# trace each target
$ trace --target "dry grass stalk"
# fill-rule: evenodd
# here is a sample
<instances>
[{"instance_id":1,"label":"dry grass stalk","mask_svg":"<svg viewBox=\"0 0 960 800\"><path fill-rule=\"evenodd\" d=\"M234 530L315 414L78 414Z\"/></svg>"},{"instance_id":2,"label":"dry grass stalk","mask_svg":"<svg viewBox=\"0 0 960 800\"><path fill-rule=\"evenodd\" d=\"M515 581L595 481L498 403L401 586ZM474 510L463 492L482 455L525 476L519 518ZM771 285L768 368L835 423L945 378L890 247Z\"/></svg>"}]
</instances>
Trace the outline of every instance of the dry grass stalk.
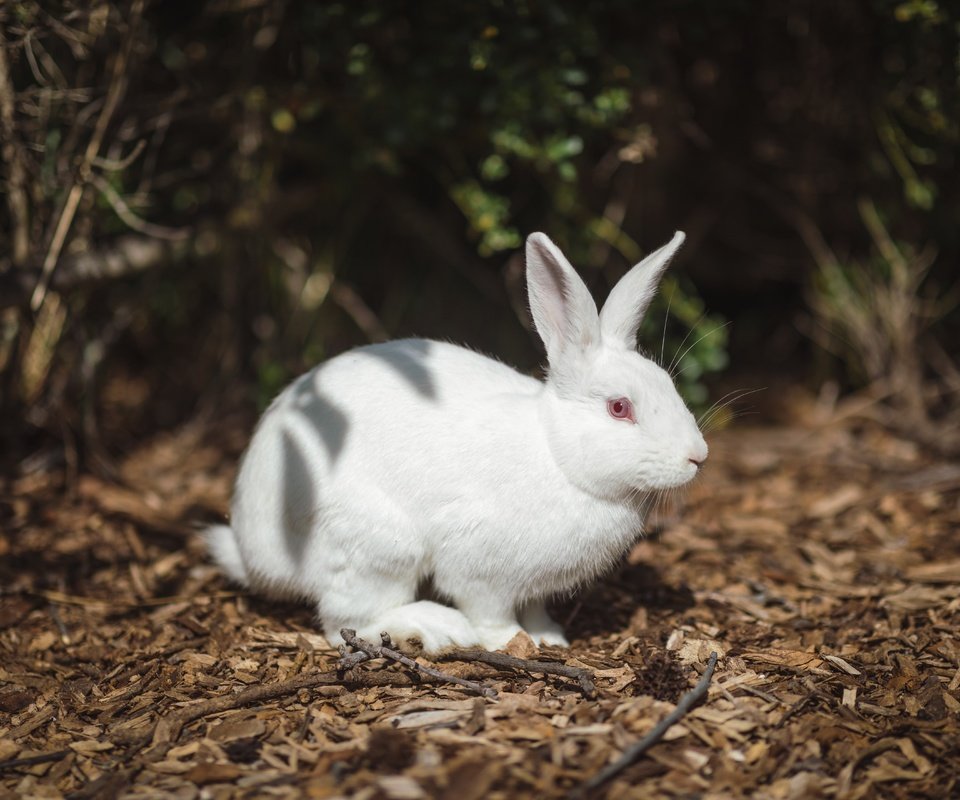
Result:
<instances>
[{"instance_id":1,"label":"dry grass stalk","mask_svg":"<svg viewBox=\"0 0 960 800\"><path fill-rule=\"evenodd\" d=\"M820 344L846 361L851 372L869 384L871 393L886 397L891 413L877 412L883 422L947 452L960 446L960 437L948 432L954 420L935 421L927 394L930 364L924 353L924 334L931 325L946 314L954 303L948 298L936 301L924 294L924 284L938 253L930 247L914 252L895 243L872 201L865 198L858 203L860 213L880 260L869 265L841 262L808 220L801 230L817 262L817 288L810 299L820 327L815 335ZM943 373L942 380L953 377Z\"/></svg>"}]
</instances>

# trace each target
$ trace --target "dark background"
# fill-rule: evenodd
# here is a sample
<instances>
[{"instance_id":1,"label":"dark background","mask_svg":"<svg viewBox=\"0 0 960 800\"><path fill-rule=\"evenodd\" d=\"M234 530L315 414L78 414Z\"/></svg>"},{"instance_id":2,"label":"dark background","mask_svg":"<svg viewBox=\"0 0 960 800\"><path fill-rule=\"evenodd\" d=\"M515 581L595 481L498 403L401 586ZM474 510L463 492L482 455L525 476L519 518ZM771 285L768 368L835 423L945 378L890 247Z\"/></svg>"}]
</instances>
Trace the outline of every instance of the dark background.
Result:
<instances>
[{"instance_id":1,"label":"dark background","mask_svg":"<svg viewBox=\"0 0 960 800\"><path fill-rule=\"evenodd\" d=\"M257 0L136 3L22 2L0 9L0 126L4 199L0 213L0 370L5 458L23 468L31 452L100 471L139 438L201 415L239 409L250 417L291 378L319 360L365 341L414 334L459 340L533 371L543 358L525 311L522 241L539 229L558 241L600 298L632 263L682 229L689 237L647 321L642 343L657 355L665 333L667 362L687 337L678 382L691 404L701 410L732 386L874 392L892 424L932 446L949 448L957 426L958 149L960 145L960 7L926 0L907 2L463 2L300 3Z\"/></svg>"}]
</instances>

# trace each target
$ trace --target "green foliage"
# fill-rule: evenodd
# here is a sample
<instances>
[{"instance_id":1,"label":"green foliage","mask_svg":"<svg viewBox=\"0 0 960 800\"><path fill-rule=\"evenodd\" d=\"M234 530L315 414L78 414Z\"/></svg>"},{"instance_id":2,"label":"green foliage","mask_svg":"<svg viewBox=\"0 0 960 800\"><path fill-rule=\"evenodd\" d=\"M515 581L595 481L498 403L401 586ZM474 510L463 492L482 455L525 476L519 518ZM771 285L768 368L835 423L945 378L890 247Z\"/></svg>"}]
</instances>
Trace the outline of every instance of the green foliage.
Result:
<instances>
[{"instance_id":1,"label":"green foliage","mask_svg":"<svg viewBox=\"0 0 960 800\"><path fill-rule=\"evenodd\" d=\"M852 253L870 249L852 207L867 193L903 241L937 240L948 264L958 255L956 171L960 140L960 9L946 2L873 0L813 12L804 0L773 4L490 0L357 3L150 3L136 26L125 4L27 0L0 12L18 103L16 124L30 185L31 270L42 264L71 186L84 185L64 254L108 249L138 221L191 231L186 244L170 251L181 268L102 284L88 297L83 289L64 303L90 317L81 331L67 314L49 386L75 384L86 332L111 328L115 308L134 308L135 322L116 340L147 364L189 363L193 393L221 372L258 383L261 402L311 361L381 335L423 334L462 340L532 370L542 355L523 325L522 267L515 254L527 232L544 230L561 244L599 296L631 265L681 227L695 233L651 311L641 338L647 350L677 354L678 383L692 403L705 401L705 378L727 366L728 330L693 288L708 285L718 298L743 293L738 312L756 312L750 289L767 282L798 287L810 275L809 259L780 210L796 205ZM95 161L82 168L103 181L91 183L80 168L115 78L112 65L129 43L124 90ZM774 309L757 329L790 322ZM163 351L163 338L185 348L179 355ZM28 313L18 335L30 338L32 319ZM102 185L125 201L124 216ZM9 252L6 228L0 230L0 252ZM21 368L2 356L0 370Z\"/></svg>"},{"instance_id":2,"label":"green foliage","mask_svg":"<svg viewBox=\"0 0 960 800\"><path fill-rule=\"evenodd\" d=\"M478 248L481 255L489 256L499 251L520 247L522 241L521 235L516 229L508 225L509 216L509 200L486 189L477 181L472 180L465 183L453 185L450 189L452 197L470 224L472 232L480 236Z\"/></svg>"},{"instance_id":3,"label":"green foliage","mask_svg":"<svg viewBox=\"0 0 960 800\"><path fill-rule=\"evenodd\" d=\"M471 270L497 270L497 262L522 246L524 234L542 228L578 253L586 253L598 235L585 220L600 219L590 183L591 164L614 144L627 142L633 134L637 75L645 71L645 60L624 38L607 47L594 9L557 2L542 4L469 3L456 8L430 1L412 6L388 3L366 10L335 3L292 9L271 51L290 52L290 74L281 76L263 62L244 89L246 113L258 118L259 149L244 159L249 180L259 171L267 191L259 203L274 203L280 174L291 170L320 176L332 192L370 224L391 226L373 217L382 194L416 209L422 227L424 198L442 196L463 216L460 232L448 210L434 216L429 227L454 225L453 237L467 237L480 260L463 255ZM721 366L722 338L697 327L681 371L683 388L691 398L704 394L702 375ZM358 232L324 224L323 210L319 211L311 247L338 252L335 275L351 280L367 250L349 238ZM678 309L696 301L689 287L674 286ZM262 394L271 392L275 371L261 370ZM442 334L477 341L475 332L443 329ZM685 331L704 321L673 314ZM631 13L629 2L610 4L611 15ZM330 336L329 327L320 325L311 335ZM544 57L541 42L553 42L549 59ZM577 263L596 271L602 264ZM381 252L370 258L390 258Z\"/></svg>"},{"instance_id":4,"label":"green foliage","mask_svg":"<svg viewBox=\"0 0 960 800\"><path fill-rule=\"evenodd\" d=\"M894 6L893 18L901 28L899 45L889 52L886 61L889 83L883 105L875 110L877 134L888 162L902 182L904 199L911 205L922 210L932 209L939 195L936 181L921 171L947 161L943 166L957 168L956 153L960 143L960 115L957 110L960 99L960 49L956 46L960 35L960 13L955 4L946 4L931 0L910 0ZM923 53L909 52L910 45L927 48ZM919 69L909 62L918 58L924 67Z\"/></svg>"}]
</instances>

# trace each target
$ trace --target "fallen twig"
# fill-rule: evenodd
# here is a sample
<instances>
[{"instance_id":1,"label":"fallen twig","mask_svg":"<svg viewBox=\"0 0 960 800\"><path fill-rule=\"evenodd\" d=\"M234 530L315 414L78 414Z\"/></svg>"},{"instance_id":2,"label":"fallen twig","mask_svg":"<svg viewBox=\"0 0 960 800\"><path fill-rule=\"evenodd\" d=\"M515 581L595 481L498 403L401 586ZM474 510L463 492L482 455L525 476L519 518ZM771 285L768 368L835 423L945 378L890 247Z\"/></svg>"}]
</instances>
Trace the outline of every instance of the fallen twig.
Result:
<instances>
[{"instance_id":1,"label":"fallen twig","mask_svg":"<svg viewBox=\"0 0 960 800\"><path fill-rule=\"evenodd\" d=\"M0 772L13 769L41 764L60 760L70 754L71 750L61 750L27 757L10 759L5 761L0 761Z\"/></svg>"},{"instance_id":2,"label":"fallen twig","mask_svg":"<svg viewBox=\"0 0 960 800\"><path fill-rule=\"evenodd\" d=\"M559 662L547 662L520 658L502 653L475 649L449 651L442 656L452 660L481 662L492 666L519 671L556 675L572 678L577 680L585 696L590 699L596 697L596 688L593 682L593 674L588 670L582 668L570 666Z\"/></svg>"},{"instance_id":3,"label":"fallen twig","mask_svg":"<svg viewBox=\"0 0 960 800\"><path fill-rule=\"evenodd\" d=\"M339 682L333 673L321 673L313 675L303 676L279 683L254 686L235 694L228 694L193 704L158 720L152 736L152 744L157 745L176 741L183 727L191 722L206 716L259 702L267 701L295 693L300 690Z\"/></svg>"},{"instance_id":4,"label":"fallen twig","mask_svg":"<svg viewBox=\"0 0 960 800\"><path fill-rule=\"evenodd\" d=\"M357 677L344 677L336 672L324 672L307 675L303 675L278 683L254 686L237 693L220 696L185 707L158 720L152 732L145 737L139 733L117 736L114 740L129 743L144 744L144 739L151 740L153 745L167 745L176 741L185 725L203 717L242 707L272 700L293 694L303 689L310 689L321 686L340 686L359 685L364 686L411 685L409 680L395 674L381 675L374 673L365 673Z\"/></svg>"},{"instance_id":5,"label":"fallen twig","mask_svg":"<svg viewBox=\"0 0 960 800\"><path fill-rule=\"evenodd\" d=\"M571 800L576 800L599 788L637 761L641 755L662 739L666 732L706 696L718 659L716 652L711 652L704 673L696 686L682 697L673 711L669 714L642 739L624 751L621 756L590 779L574 789L568 796Z\"/></svg>"},{"instance_id":6,"label":"fallen twig","mask_svg":"<svg viewBox=\"0 0 960 800\"><path fill-rule=\"evenodd\" d=\"M343 654L338 664L339 671L349 669L366 660L374 658L386 658L402 664L434 679L457 684L488 698L494 698L498 695L495 690L480 683L449 674L421 664L394 649L388 633L381 633L382 645L376 645L359 638L354 630L343 628L340 632L346 644L358 652Z\"/></svg>"}]
</instances>

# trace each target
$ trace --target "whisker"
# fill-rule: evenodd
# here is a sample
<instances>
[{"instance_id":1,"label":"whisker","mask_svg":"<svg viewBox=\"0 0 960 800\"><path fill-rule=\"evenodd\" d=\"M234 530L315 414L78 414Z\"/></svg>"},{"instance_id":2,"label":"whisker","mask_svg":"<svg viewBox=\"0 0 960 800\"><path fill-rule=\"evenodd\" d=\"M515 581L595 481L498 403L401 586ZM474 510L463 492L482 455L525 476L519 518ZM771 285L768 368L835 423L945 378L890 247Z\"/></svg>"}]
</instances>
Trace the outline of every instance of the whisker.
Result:
<instances>
[{"instance_id":1,"label":"whisker","mask_svg":"<svg viewBox=\"0 0 960 800\"><path fill-rule=\"evenodd\" d=\"M729 420L732 421L747 416L755 415L759 415L760 412L753 410L737 410L731 414ZM705 432L709 432L713 428L705 430Z\"/></svg>"},{"instance_id":2,"label":"whisker","mask_svg":"<svg viewBox=\"0 0 960 800\"><path fill-rule=\"evenodd\" d=\"M685 372L693 366L693 364L691 364L675 373L675 374L671 373L671 378L675 381Z\"/></svg>"},{"instance_id":3,"label":"whisker","mask_svg":"<svg viewBox=\"0 0 960 800\"><path fill-rule=\"evenodd\" d=\"M730 402L725 403L713 411L703 422L699 424L701 431L713 430L712 424L720 418L721 413L735 402L737 398L733 398ZM734 418L735 412L731 413L731 419Z\"/></svg>"},{"instance_id":4,"label":"whisker","mask_svg":"<svg viewBox=\"0 0 960 800\"><path fill-rule=\"evenodd\" d=\"M748 396L766 390L763 388L760 388L748 391L744 391L731 398L716 409L704 420L705 424L710 421L726 408L733 406L741 401Z\"/></svg>"},{"instance_id":5,"label":"whisker","mask_svg":"<svg viewBox=\"0 0 960 800\"><path fill-rule=\"evenodd\" d=\"M668 304L664 320L661 350L660 358L658 363L662 368L665 351L665 344L668 321L669 321L669 315L673 297L675 292L671 292L670 296L668 299Z\"/></svg>"},{"instance_id":6,"label":"whisker","mask_svg":"<svg viewBox=\"0 0 960 800\"><path fill-rule=\"evenodd\" d=\"M691 334L705 317L706 313L705 311L689 329L677 349L678 352L684 345ZM666 369L667 372L672 374L671 371L676 360L676 354L670 364Z\"/></svg>"},{"instance_id":7,"label":"whisker","mask_svg":"<svg viewBox=\"0 0 960 800\"><path fill-rule=\"evenodd\" d=\"M703 431L711 430L710 426L719 416L722 411L747 396L764 390L765 387L747 391L743 391L721 405L705 414L697 424ZM743 415L743 410L736 410L731 414L730 419L735 419Z\"/></svg>"},{"instance_id":8,"label":"whisker","mask_svg":"<svg viewBox=\"0 0 960 800\"><path fill-rule=\"evenodd\" d=\"M717 326L704 334L691 344L687 348L680 356L678 359L675 359L678 364L682 362L682 358L694 347L701 341L715 332L731 325L732 321L729 321Z\"/></svg>"},{"instance_id":9,"label":"whisker","mask_svg":"<svg viewBox=\"0 0 960 800\"><path fill-rule=\"evenodd\" d=\"M729 397L738 393L744 390L736 389L727 393L713 403L703 412L697 420L698 426L704 418L715 409L717 405L724 401Z\"/></svg>"},{"instance_id":10,"label":"whisker","mask_svg":"<svg viewBox=\"0 0 960 800\"><path fill-rule=\"evenodd\" d=\"M726 394L713 403L706 411L701 414L697 421L698 426L702 426L704 420L709 418L725 407L751 394L765 390L766 386L754 389L739 389L731 391Z\"/></svg>"}]
</instances>

